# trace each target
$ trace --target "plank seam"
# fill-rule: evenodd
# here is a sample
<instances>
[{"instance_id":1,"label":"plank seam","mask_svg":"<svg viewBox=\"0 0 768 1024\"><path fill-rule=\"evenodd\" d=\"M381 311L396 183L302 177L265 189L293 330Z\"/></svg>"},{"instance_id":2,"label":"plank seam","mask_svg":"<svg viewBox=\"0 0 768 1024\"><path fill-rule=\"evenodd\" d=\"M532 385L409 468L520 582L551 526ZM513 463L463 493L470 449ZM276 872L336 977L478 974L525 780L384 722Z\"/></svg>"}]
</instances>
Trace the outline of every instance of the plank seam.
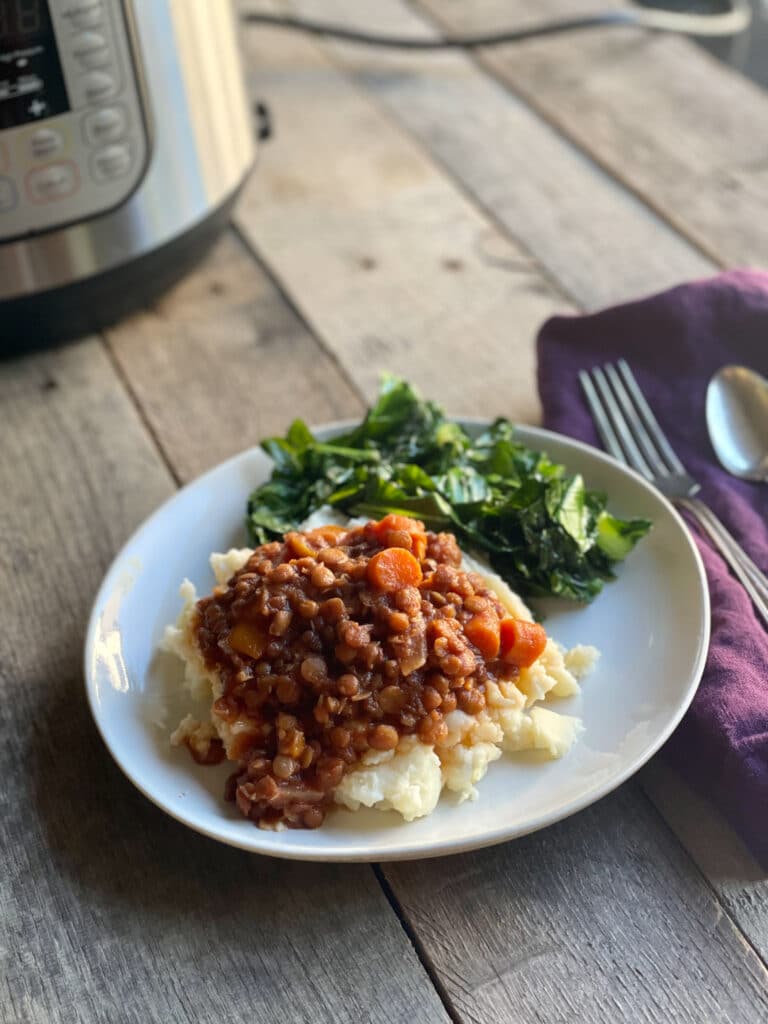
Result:
<instances>
[{"instance_id":1,"label":"plank seam","mask_svg":"<svg viewBox=\"0 0 768 1024\"><path fill-rule=\"evenodd\" d=\"M529 93L517 90L481 58L477 58L479 62L495 80L504 86L562 137L575 147L613 180L645 206L673 231L689 244L695 251L714 264L715 268L727 268L728 262L718 255L708 244L675 218L668 211L641 188L622 176L605 160L598 154L584 148L578 138L570 133L564 123L535 102Z\"/></svg>"},{"instance_id":2,"label":"plank seam","mask_svg":"<svg viewBox=\"0 0 768 1024\"><path fill-rule=\"evenodd\" d=\"M234 233L251 257L268 279L280 297L317 345L358 399L367 409L368 399L334 350L327 343L324 337L315 328L294 300L288 288L268 261L267 257L260 252L247 233L240 226L237 220L237 210L230 225Z\"/></svg>"},{"instance_id":3,"label":"plank seam","mask_svg":"<svg viewBox=\"0 0 768 1024\"><path fill-rule=\"evenodd\" d=\"M110 343L108 330L98 336L99 337L108 359L120 383L123 387L136 411L140 421L153 444L161 461L169 473L177 488L183 487L184 482L174 466L150 418L145 411L127 373L124 369Z\"/></svg>"},{"instance_id":4,"label":"plank seam","mask_svg":"<svg viewBox=\"0 0 768 1024\"><path fill-rule=\"evenodd\" d=\"M374 93L369 92L358 80L355 74L336 53L332 43L310 40L310 44L326 57L340 76L400 133L408 138L431 164L441 171L460 196L479 212L486 221L505 238L511 240L528 262L531 270L535 270L550 287L556 295L569 302L580 311L584 305L550 270L530 249L524 241L520 239L498 218L496 213L474 194L445 161L432 151L424 141L411 129ZM479 67L480 72L488 78L490 73ZM417 16L423 17L423 11L414 10Z\"/></svg>"},{"instance_id":5,"label":"plank seam","mask_svg":"<svg viewBox=\"0 0 768 1024\"><path fill-rule=\"evenodd\" d=\"M768 979L768 963L741 926L738 920L730 913L729 908L712 882L699 865L645 788L640 774L637 778L637 788L661 824L663 828L672 838L692 865L694 871L704 883L712 895L716 905L749 950L753 953Z\"/></svg>"},{"instance_id":6,"label":"plank seam","mask_svg":"<svg viewBox=\"0 0 768 1024\"><path fill-rule=\"evenodd\" d=\"M461 194L468 198L507 237L511 237L547 280L554 283L558 292L569 298L577 308L583 309L583 302L571 294L567 288L530 252L525 244L516 238L479 197L474 196L449 167L412 132L382 100L368 91L331 45L317 41L313 46L324 51L341 76L366 97L398 130L407 134L435 165L440 167ZM722 261L702 243L674 222L651 200L618 175L599 158L587 150L555 121L547 115L484 62L473 54L473 62L479 73L497 83L550 125L567 144L573 147L630 195L634 195L639 201L691 247L713 263L713 269L723 265ZM688 849L669 824L650 796L640 785L644 799L648 801L663 824L695 871L704 881L719 912L723 914L746 945L755 955L759 964L765 968L765 961L722 899L716 888L699 867ZM441 984L435 977L417 938L404 918L399 904L383 875L379 872L382 885L429 974L445 1001ZM406 0L417 15L436 22L431 16L418 7L418 0Z\"/></svg>"},{"instance_id":7,"label":"plank seam","mask_svg":"<svg viewBox=\"0 0 768 1024\"><path fill-rule=\"evenodd\" d=\"M513 233L498 217L495 211L470 190L469 186L459 178L447 162L429 148L424 141L402 122L386 107L382 101L366 92L366 96L376 105L377 109L414 142L431 163L440 170L462 198L478 211L494 230L514 244L528 262L531 270L536 272L549 286L554 294L567 301L580 310L584 308L583 302L562 283L528 246L526 242ZM358 89L363 89L355 80L354 75L342 66L337 65L339 71Z\"/></svg>"},{"instance_id":8,"label":"plank seam","mask_svg":"<svg viewBox=\"0 0 768 1024\"><path fill-rule=\"evenodd\" d=\"M512 82L479 50L467 50L467 57L479 70L506 90L538 116L558 134L624 189L637 199L700 254L715 264L716 268L725 268L728 264L705 242L673 217L639 186L628 180L599 155L585 148L582 142L569 131L566 125L544 106L540 105L529 91ZM423 9L419 0L404 0L415 14L440 31L451 27L430 10Z\"/></svg>"},{"instance_id":9,"label":"plank seam","mask_svg":"<svg viewBox=\"0 0 768 1024\"><path fill-rule=\"evenodd\" d=\"M377 863L372 865L373 872L381 887L385 897L398 920L406 937L410 943L424 970L435 989L451 1021L455 1024L463 1024L462 1019L453 1005L449 994L437 971L433 966L425 947L410 924L397 897L386 876L382 865Z\"/></svg>"}]
</instances>

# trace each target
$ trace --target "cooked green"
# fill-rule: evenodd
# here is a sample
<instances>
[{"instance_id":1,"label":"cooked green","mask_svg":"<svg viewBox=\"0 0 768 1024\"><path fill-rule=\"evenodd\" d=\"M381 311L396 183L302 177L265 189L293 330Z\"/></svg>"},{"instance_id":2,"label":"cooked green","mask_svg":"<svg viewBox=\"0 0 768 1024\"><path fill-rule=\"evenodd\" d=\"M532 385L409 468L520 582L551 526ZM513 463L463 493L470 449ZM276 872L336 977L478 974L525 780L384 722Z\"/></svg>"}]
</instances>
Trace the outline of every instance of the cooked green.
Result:
<instances>
[{"instance_id":1,"label":"cooked green","mask_svg":"<svg viewBox=\"0 0 768 1024\"><path fill-rule=\"evenodd\" d=\"M271 479L251 494L247 519L251 540L258 545L294 529L320 506L329 505L349 515L378 519L393 511L422 519L430 530L450 530L465 547L481 551L511 586L523 595L567 597L583 602L592 600L614 575L613 566L625 557L652 525L645 519L620 520L606 511L607 495L586 488L581 475L569 476L563 466L515 441L513 423L501 417L476 438L446 417L439 405L423 399L406 381L387 374L383 379L378 400L356 428L327 442L318 441L300 419L293 422L284 438L269 438L261 444L274 463Z\"/></svg>"}]
</instances>

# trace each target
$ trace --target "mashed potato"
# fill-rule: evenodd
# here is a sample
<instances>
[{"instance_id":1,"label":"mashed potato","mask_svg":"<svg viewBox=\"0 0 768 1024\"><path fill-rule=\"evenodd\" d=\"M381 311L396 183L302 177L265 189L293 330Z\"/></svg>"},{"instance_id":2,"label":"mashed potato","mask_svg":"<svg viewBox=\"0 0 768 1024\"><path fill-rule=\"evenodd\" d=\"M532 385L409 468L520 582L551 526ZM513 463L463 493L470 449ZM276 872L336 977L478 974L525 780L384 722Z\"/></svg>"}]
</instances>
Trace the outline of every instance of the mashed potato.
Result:
<instances>
[{"instance_id":1,"label":"mashed potato","mask_svg":"<svg viewBox=\"0 0 768 1024\"><path fill-rule=\"evenodd\" d=\"M521 670L516 683L488 684L485 709L475 716L456 710L445 716L448 733L438 745L427 745L414 736L403 736L395 750L381 751L369 749L345 775L333 794L337 803L355 811L362 806L397 811L407 822L432 813L444 788L455 794L460 801L477 799L476 784L485 776L489 765L504 753L535 749L554 759L566 755L583 730L580 720L538 705L543 701L579 694L579 680L592 668L599 654L594 647L580 645L567 651L551 638L535 664ZM193 697L211 702L221 696L222 685L216 672L207 669L194 639L194 614L197 595L192 582L184 580L180 592L184 604L176 625L167 627L163 647L179 656L185 664L185 686ZM232 738L230 725L218 719L201 723L188 714L171 736L174 746L187 742L202 755L217 733L226 747ZM519 596L485 565L464 554L464 570L479 573L513 617L532 620L532 614ZM223 584L248 561L252 549L236 549L211 555L210 562L217 584ZM308 529L331 522L347 522L332 511L319 510L301 528Z\"/></svg>"}]
</instances>

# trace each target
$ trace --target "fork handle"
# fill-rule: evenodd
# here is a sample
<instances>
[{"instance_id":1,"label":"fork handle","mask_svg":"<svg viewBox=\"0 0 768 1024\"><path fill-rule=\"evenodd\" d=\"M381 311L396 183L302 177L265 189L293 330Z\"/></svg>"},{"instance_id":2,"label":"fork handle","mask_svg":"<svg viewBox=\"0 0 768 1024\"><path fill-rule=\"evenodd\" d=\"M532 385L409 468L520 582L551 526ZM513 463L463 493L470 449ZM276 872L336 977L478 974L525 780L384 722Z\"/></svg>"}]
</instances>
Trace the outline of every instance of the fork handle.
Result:
<instances>
[{"instance_id":1,"label":"fork handle","mask_svg":"<svg viewBox=\"0 0 768 1024\"><path fill-rule=\"evenodd\" d=\"M694 506L694 514L702 516L720 536L734 551L735 555L741 563L760 591L768 598L768 576L757 565L733 536L724 524L708 506L698 498L688 498L688 506Z\"/></svg>"},{"instance_id":2,"label":"fork handle","mask_svg":"<svg viewBox=\"0 0 768 1024\"><path fill-rule=\"evenodd\" d=\"M678 499L676 503L694 516L731 568L744 587L767 627L768 625L768 579L723 524L711 509L698 499L694 498Z\"/></svg>"}]
</instances>

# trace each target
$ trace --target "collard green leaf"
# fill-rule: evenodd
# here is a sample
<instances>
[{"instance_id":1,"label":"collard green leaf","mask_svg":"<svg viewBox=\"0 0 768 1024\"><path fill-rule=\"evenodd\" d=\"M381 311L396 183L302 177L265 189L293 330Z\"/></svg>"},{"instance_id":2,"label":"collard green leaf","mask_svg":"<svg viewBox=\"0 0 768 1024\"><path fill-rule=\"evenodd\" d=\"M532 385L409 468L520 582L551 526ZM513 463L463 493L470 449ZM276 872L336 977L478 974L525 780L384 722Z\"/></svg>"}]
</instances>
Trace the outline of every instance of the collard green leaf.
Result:
<instances>
[{"instance_id":1,"label":"collard green leaf","mask_svg":"<svg viewBox=\"0 0 768 1024\"><path fill-rule=\"evenodd\" d=\"M640 538L646 534L652 525L648 520L642 519L622 520L615 517L606 511L601 511L597 521L597 533L596 542L601 551L610 559L614 561L619 561L624 559Z\"/></svg>"},{"instance_id":2,"label":"collard green leaf","mask_svg":"<svg viewBox=\"0 0 768 1024\"><path fill-rule=\"evenodd\" d=\"M551 486L551 491L562 491L557 506L549 513L574 541L582 552L587 551L592 543L592 516L585 500L585 487L581 475L576 475L567 483L561 480L554 482Z\"/></svg>"},{"instance_id":3,"label":"collard green leaf","mask_svg":"<svg viewBox=\"0 0 768 1024\"><path fill-rule=\"evenodd\" d=\"M454 531L460 543L484 552L504 578L524 595L565 597L581 601L591 601L614 575L614 567L651 528L645 519L621 520L606 511L606 495L587 489L581 476L568 476L564 466L552 462L545 453L532 450L516 441L513 423L500 417L474 441L460 425L446 419L438 404L424 400L405 380L386 374L376 401L358 427L328 442L319 442L301 420L294 420L284 438L269 438L261 445L275 463L271 480L254 491L249 500L247 521L252 542L262 543L298 526L312 511L326 503L347 514L379 518L393 512L421 518L429 529Z\"/></svg>"},{"instance_id":4,"label":"collard green leaf","mask_svg":"<svg viewBox=\"0 0 768 1024\"><path fill-rule=\"evenodd\" d=\"M464 505L483 502L490 496L491 490L487 479L472 466L455 465L434 478L434 484L437 490L453 505Z\"/></svg>"}]
</instances>

